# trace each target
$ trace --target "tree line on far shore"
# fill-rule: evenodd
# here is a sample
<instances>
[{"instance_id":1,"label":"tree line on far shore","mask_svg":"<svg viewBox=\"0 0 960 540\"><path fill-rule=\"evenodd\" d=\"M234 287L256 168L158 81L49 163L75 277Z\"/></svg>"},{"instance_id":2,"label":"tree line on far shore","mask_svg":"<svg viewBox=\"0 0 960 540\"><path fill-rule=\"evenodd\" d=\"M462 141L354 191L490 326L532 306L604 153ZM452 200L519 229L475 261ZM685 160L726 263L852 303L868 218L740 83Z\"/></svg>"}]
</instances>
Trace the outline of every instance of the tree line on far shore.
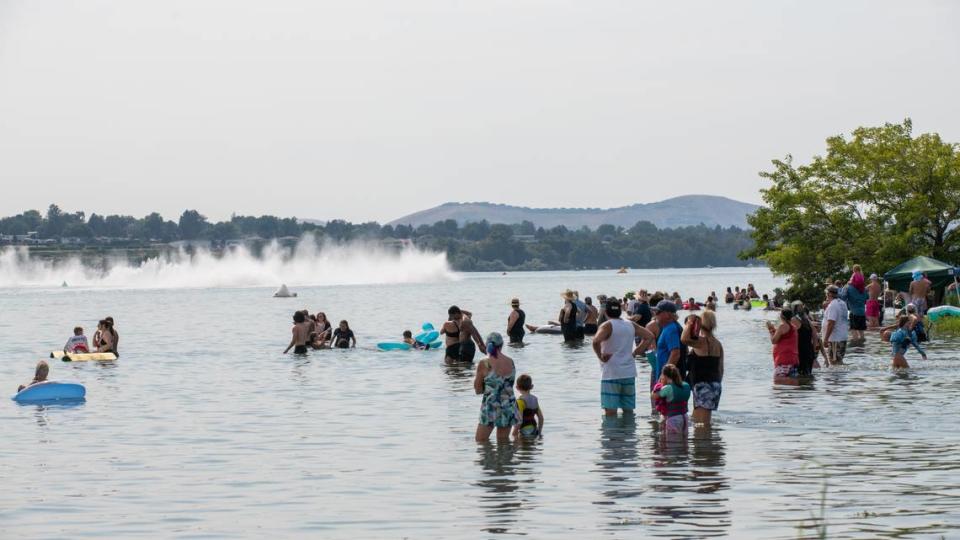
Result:
<instances>
[{"instance_id":1,"label":"tree line on far shore","mask_svg":"<svg viewBox=\"0 0 960 540\"><path fill-rule=\"evenodd\" d=\"M748 231L733 227L728 228L700 226L660 229L650 222L642 221L630 228L603 225L595 229L539 228L529 221L512 225L473 222L461 225L452 219L418 227L382 225L375 222L357 224L336 220L321 224L271 216L233 216L229 221L211 222L195 210L185 210L177 222L165 220L157 212L139 219L131 216L91 214L88 219L84 212L67 213L51 204L45 215L35 210L0 219L0 235L21 235L37 231L39 239L67 239L87 245L144 245L182 240L208 240L218 247L231 240L257 238L265 240L299 237L306 233L337 242L357 240L408 240L421 249L445 252L454 269L464 271L553 270L629 267L636 268L726 266L739 266L746 263L737 255L753 246Z\"/></svg>"}]
</instances>

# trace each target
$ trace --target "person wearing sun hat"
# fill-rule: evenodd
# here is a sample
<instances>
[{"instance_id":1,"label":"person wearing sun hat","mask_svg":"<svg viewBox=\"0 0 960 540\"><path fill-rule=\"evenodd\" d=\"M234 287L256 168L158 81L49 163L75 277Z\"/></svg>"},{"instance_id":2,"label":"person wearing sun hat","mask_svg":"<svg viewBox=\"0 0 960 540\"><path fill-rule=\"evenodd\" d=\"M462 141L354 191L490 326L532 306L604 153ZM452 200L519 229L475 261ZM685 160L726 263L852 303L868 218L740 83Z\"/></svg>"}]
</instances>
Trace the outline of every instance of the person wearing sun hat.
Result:
<instances>
[{"instance_id":1,"label":"person wearing sun hat","mask_svg":"<svg viewBox=\"0 0 960 540\"><path fill-rule=\"evenodd\" d=\"M510 344L522 344L525 333L524 327L525 321L525 313L520 307L520 300L514 297L510 302L512 310L508 318L506 332L509 338Z\"/></svg>"},{"instance_id":2,"label":"person wearing sun hat","mask_svg":"<svg viewBox=\"0 0 960 540\"><path fill-rule=\"evenodd\" d=\"M847 304L839 296L840 292L838 287L830 284L825 291L828 303L823 316L823 340L827 345L829 361L830 365L842 365L845 355L849 331L848 312Z\"/></svg>"},{"instance_id":3,"label":"person wearing sun hat","mask_svg":"<svg viewBox=\"0 0 960 540\"><path fill-rule=\"evenodd\" d=\"M577 322L578 316L578 309L576 303L576 295L572 290L568 289L560 295L564 300L564 305L560 312L558 317L565 342L574 342L578 340L578 326Z\"/></svg>"}]
</instances>

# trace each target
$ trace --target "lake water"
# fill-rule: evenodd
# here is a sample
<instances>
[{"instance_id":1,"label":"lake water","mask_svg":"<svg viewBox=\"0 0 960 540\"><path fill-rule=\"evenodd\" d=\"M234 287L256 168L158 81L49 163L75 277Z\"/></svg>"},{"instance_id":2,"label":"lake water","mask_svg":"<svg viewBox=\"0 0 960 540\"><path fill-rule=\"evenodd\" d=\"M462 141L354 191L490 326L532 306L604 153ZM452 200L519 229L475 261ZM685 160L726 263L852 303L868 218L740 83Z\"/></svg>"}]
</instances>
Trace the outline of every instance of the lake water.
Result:
<instances>
[{"instance_id":1,"label":"lake water","mask_svg":"<svg viewBox=\"0 0 960 540\"><path fill-rule=\"evenodd\" d=\"M116 364L52 364L51 379L74 379L88 386L88 401L75 406L0 405L3 450L0 454L0 538L150 537L485 538L519 534L534 538L600 538L681 537L784 538L814 537L823 517L830 538L949 537L960 535L960 444L956 341L933 341L926 363L910 352L911 371L891 372L887 349L873 334L865 347L850 349L847 367L822 370L812 384L791 388L772 385L770 345L762 322L773 315L720 308L718 334L726 349L724 392L713 429L682 442L663 442L648 417L604 419L599 408L599 367L589 347L568 348L555 336L528 336L526 348L510 351L520 372L531 373L547 420L544 439L528 444L479 445L472 441L481 399L472 392L472 371L443 366L442 351L379 353L372 346L424 321L441 322L451 302L474 311L480 332L503 331L511 297L520 296L531 323L553 318L560 307L559 293L569 286L588 295L661 288L700 298L725 286L753 282L763 292L780 284L765 268L607 272L482 274L426 283L297 287L299 299L273 299L271 288L189 288L145 289L8 287L0 290L0 379L9 391L31 378L35 361L62 344L77 322L91 334L97 319L112 314L120 331L122 357ZM360 341L357 350L314 352L304 359L280 354L288 341L291 312L304 307L350 322ZM649 375L646 363L639 363L641 382Z\"/></svg>"}]
</instances>

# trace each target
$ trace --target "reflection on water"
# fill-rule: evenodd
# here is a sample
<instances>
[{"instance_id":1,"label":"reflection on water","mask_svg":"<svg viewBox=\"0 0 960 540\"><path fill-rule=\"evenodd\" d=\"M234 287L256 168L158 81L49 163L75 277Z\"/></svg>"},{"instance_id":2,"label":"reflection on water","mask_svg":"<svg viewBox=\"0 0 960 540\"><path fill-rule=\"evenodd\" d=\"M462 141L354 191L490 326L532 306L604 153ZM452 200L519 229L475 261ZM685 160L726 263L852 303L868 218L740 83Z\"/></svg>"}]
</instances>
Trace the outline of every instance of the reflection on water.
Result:
<instances>
[{"instance_id":1,"label":"reflection on water","mask_svg":"<svg viewBox=\"0 0 960 540\"><path fill-rule=\"evenodd\" d=\"M691 431L690 436L666 436L658 422L641 419L643 437L638 439L638 419L632 415L616 417L603 417L600 430L600 453L592 472L600 476L600 498L593 502L604 511L606 528L617 534L634 529L643 534L676 538L698 538L725 535L733 517L727 494L731 482L725 471L726 451L721 429L703 428Z\"/></svg>"},{"instance_id":2,"label":"reflection on water","mask_svg":"<svg viewBox=\"0 0 960 540\"><path fill-rule=\"evenodd\" d=\"M604 490L601 492L605 499L597 501L595 504L615 505L619 499L634 497L644 492L632 487L638 465L637 425L635 414L624 414L620 416L603 416L600 431L600 449L599 458L596 464L597 470L603 477ZM617 514L623 510L613 508L612 513ZM613 515L614 520L619 520L620 516Z\"/></svg>"},{"instance_id":3,"label":"reflection on water","mask_svg":"<svg viewBox=\"0 0 960 540\"><path fill-rule=\"evenodd\" d=\"M477 462L482 468L483 474L475 485L485 490L480 496L480 503L485 515L483 531L495 534L526 534L519 531L516 526L524 511L536 508L536 495L532 489L537 475L537 465L541 448L541 440L499 444L487 443L479 444L477 448L478 455Z\"/></svg>"},{"instance_id":4,"label":"reflection on water","mask_svg":"<svg viewBox=\"0 0 960 540\"><path fill-rule=\"evenodd\" d=\"M674 538L696 538L724 535L731 522L731 512L725 492L729 489L729 480L724 471L725 463L725 448L720 428L693 428L688 436L668 435L657 423L652 423L649 435L652 452L652 468L653 474L651 503L644 508L644 522L663 528Z\"/></svg>"}]
</instances>

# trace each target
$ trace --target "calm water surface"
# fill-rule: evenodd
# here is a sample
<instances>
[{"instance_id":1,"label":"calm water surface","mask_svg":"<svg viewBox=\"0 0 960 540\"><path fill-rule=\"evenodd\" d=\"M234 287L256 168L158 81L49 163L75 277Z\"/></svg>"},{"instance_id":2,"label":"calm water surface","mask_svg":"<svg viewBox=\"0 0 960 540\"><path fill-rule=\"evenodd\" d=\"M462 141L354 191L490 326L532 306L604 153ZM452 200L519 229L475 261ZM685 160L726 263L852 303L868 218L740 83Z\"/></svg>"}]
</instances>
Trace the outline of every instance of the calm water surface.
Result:
<instances>
[{"instance_id":1,"label":"calm water surface","mask_svg":"<svg viewBox=\"0 0 960 540\"><path fill-rule=\"evenodd\" d=\"M91 333L97 319L109 314L117 319L123 357L114 365L52 363L52 379L75 379L88 386L88 402L75 406L0 405L3 450L0 454L0 538L155 537L479 538L509 535L562 538L694 537L773 538L814 537L823 516L831 538L932 538L960 536L960 439L955 420L960 412L956 341L933 341L927 363L910 353L911 371L891 372L886 348L875 338L848 353L849 366L822 371L811 384L791 388L772 385L770 348L763 322L773 315L720 308L718 334L726 349L726 379L715 427L684 442L662 441L648 417L604 419L599 408L599 367L589 347L565 347L557 336L527 336L527 347L510 351L520 371L532 374L546 418L545 438L532 444L478 445L472 441L481 400L472 391L472 371L444 367L441 352L380 353L372 347L426 321L440 323L450 302L472 310L481 332L503 331L511 297L520 296L531 323L553 318L560 307L559 293L568 286L592 295L640 288L676 290L700 298L727 285L753 283L764 291L780 284L764 269L636 271L622 277L603 272L472 275L454 283L299 288L298 299L273 299L268 289L85 290L0 289L0 379L10 392L31 377L35 361L61 344L78 321ZM349 320L359 339L358 350L318 352L304 358L283 355L292 311L304 307ZM639 363L641 381L648 375L646 363Z\"/></svg>"}]
</instances>

